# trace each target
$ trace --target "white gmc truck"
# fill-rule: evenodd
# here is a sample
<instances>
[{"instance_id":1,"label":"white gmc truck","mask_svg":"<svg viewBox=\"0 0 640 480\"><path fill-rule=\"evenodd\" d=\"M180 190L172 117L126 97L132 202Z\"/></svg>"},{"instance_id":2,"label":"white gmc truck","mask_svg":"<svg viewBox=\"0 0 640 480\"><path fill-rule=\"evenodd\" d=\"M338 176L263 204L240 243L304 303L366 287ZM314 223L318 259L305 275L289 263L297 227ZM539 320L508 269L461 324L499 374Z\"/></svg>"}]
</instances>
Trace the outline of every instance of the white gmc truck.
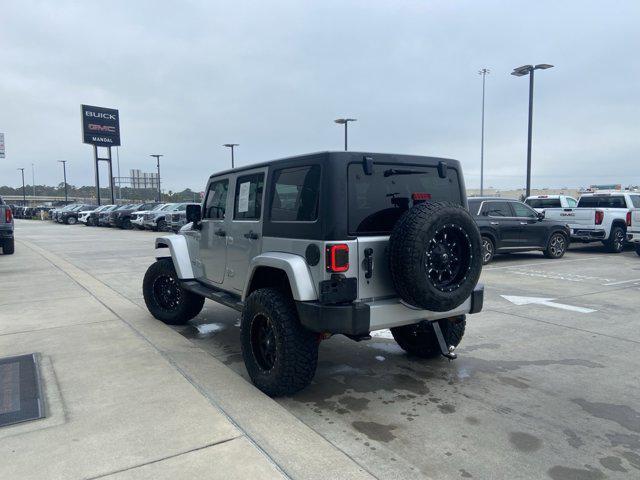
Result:
<instances>
[{"instance_id":1,"label":"white gmc truck","mask_svg":"<svg viewBox=\"0 0 640 480\"><path fill-rule=\"evenodd\" d=\"M585 194L580 197L576 208L557 208L545 209L545 218L564 221L569 226L572 241L592 242L597 241L603 242L609 252L619 253L623 250L625 241L633 241L628 237L635 225L640 225L640 193L615 191L617 192L601 192ZM640 242L640 230L635 235Z\"/></svg>"},{"instance_id":2,"label":"white gmc truck","mask_svg":"<svg viewBox=\"0 0 640 480\"><path fill-rule=\"evenodd\" d=\"M546 209L553 208L573 208L577 206L577 200L572 197L564 195L537 195L527 197L524 202L539 213L543 213Z\"/></svg>"}]
</instances>

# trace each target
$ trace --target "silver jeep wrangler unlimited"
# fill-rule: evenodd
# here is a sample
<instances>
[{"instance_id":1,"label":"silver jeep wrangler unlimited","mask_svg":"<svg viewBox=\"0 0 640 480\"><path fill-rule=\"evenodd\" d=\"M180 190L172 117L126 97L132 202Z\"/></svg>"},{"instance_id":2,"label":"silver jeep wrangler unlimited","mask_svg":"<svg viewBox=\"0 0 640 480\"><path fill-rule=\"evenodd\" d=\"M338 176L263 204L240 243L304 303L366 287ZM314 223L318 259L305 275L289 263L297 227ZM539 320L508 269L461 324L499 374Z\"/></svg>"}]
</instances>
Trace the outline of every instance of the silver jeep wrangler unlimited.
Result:
<instances>
[{"instance_id":1,"label":"silver jeep wrangler unlimited","mask_svg":"<svg viewBox=\"0 0 640 480\"><path fill-rule=\"evenodd\" d=\"M187 206L187 224L177 234L156 238L157 260L145 274L143 288L146 305L154 317L168 324L185 324L200 312L206 297L241 312L241 345L245 365L254 384L270 396L291 394L309 385L315 373L320 341L338 333L356 340L367 340L371 331L389 328L398 344L408 353L425 359L442 355L455 359L454 350L464 334L466 314L480 312L483 300L483 287L477 284L482 268L481 239L477 226L468 212L462 170L458 161L431 157L351 152L325 152L287 158L223 172L210 176L203 205Z\"/></svg>"}]
</instances>

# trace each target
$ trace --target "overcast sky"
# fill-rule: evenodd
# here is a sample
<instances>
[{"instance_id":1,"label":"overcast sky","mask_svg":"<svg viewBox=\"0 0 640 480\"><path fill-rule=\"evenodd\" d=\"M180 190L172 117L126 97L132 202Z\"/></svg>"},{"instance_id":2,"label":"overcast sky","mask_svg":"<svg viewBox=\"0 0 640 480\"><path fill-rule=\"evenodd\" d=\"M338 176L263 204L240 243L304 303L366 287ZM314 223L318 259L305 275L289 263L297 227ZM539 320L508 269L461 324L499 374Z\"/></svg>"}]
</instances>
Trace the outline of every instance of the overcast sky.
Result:
<instances>
[{"instance_id":1,"label":"overcast sky","mask_svg":"<svg viewBox=\"0 0 640 480\"><path fill-rule=\"evenodd\" d=\"M556 68L537 72L534 108L533 187L576 186L607 182L640 184L640 81L638 50L640 46L640 1L564 1L298 1L113 1L109 2L4 0L0 9L0 132L4 132L8 157L0 160L0 185L20 185L18 167L26 167L27 181L31 184L31 163L35 164L36 184L56 184L63 178L59 159L68 160L68 182L77 185L93 185L92 148L81 143L80 103L120 109L122 144L119 152L122 175L132 168L153 171L155 164L150 153L162 153L163 185L169 190L202 189L209 174L229 166L229 153L221 143L239 143L236 160L241 165L302 153L342 148L342 131L332 120L344 114L359 119L349 129L350 150L443 156L462 160L468 188L479 186L481 95L480 68L487 67L485 186L518 187L525 183L528 78L508 75L515 66L548 62Z\"/></svg>"}]
</instances>

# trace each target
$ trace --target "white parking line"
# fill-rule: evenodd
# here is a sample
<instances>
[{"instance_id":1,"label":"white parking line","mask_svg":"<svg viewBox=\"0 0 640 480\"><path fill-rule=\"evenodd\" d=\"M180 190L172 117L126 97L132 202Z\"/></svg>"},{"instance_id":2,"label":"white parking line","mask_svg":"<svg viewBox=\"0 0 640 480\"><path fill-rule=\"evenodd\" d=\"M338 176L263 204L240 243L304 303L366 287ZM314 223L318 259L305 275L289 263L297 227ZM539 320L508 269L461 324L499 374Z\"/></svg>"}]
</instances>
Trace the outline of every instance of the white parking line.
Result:
<instances>
[{"instance_id":1,"label":"white parking line","mask_svg":"<svg viewBox=\"0 0 640 480\"><path fill-rule=\"evenodd\" d=\"M531 266L539 266L537 267L546 266L554 266L558 264L563 263L583 261L598 259L600 257L588 257L586 258L577 259L569 260L556 260L545 265L540 263L522 264L505 266L497 267L488 267L483 268L483 271L486 271L502 269L510 269Z\"/></svg>"},{"instance_id":2,"label":"white parking line","mask_svg":"<svg viewBox=\"0 0 640 480\"><path fill-rule=\"evenodd\" d=\"M628 280L624 281L620 281L611 283L601 284L604 286L611 286L625 284L625 283L640 282L640 278L638 278L636 279Z\"/></svg>"}]
</instances>

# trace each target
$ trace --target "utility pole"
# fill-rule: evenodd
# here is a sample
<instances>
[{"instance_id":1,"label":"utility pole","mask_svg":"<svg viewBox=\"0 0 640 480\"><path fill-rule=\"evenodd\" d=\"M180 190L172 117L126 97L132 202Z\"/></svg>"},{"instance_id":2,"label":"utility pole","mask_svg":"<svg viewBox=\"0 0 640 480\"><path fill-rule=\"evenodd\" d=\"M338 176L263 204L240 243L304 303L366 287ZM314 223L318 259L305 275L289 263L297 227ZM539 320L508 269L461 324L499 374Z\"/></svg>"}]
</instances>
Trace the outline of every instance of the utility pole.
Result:
<instances>
[{"instance_id":1,"label":"utility pole","mask_svg":"<svg viewBox=\"0 0 640 480\"><path fill-rule=\"evenodd\" d=\"M336 123L345 125L344 126L344 151L348 151L348 123L357 121L357 119L353 118L339 118L333 121Z\"/></svg>"},{"instance_id":2,"label":"utility pole","mask_svg":"<svg viewBox=\"0 0 640 480\"><path fill-rule=\"evenodd\" d=\"M529 74L529 100L528 123L527 163L526 192L526 197L530 197L531 183L531 161L532 139L532 120L534 81L534 71L540 69L548 69L553 67L553 65L547 64L540 64L536 65L527 65L516 68L510 74L519 77Z\"/></svg>"},{"instance_id":3,"label":"utility pole","mask_svg":"<svg viewBox=\"0 0 640 480\"><path fill-rule=\"evenodd\" d=\"M482 196L484 192L483 191L484 164L484 142L485 120L485 83L486 75L490 73L490 69L484 68L477 73L482 76L482 109L481 132L481 154L480 177L480 195Z\"/></svg>"},{"instance_id":4,"label":"utility pole","mask_svg":"<svg viewBox=\"0 0 640 480\"><path fill-rule=\"evenodd\" d=\"M121 182L122 180L120 171L119 154L119 148L120 147L116 146L117 164L118 184L118 197L119 201L122 198L121 193Z\"/></svg>"},{"instance_id":5,"label":"utility pole","mask_svg":"<svg viewBox=\"0 0 640 480\"><path fill-rule=\"evenodd\" d=\"M226 143L228 144L223 144L224 147L230 148L231 152L231 163L232 169L235 168L234 159L234 148L237 146L239 146L239 144L231 143Z\"/></svg>"},{"instance_id":6,"label":"utility pole","mask_svg":"<svg viewBox=\"0 0 640 480\"><path fill-rule=\"evenodd\" d=\"M152 154L149 156L157 158L156 159L157 163L157 182L158 192L157 201L161 203L161 192L160 171L160 157L165 156L161 154Z\"/></svg>"},{"instance_id":7,"label":"utility pole","mask_svg":"<svg viewBox=\"0 0 640 480\"><path fill-rule=\"evenodd\" d=\"M33 162L31 165L32 167L32 185L34 201L35 201L36 194L35 177L35 170Z\"/></svg>"},{"instance_id":8,"label":"utility pole","mask_svg":"<svg viewBox=\"0 0 640 480\"><path fill-rule=\"evenodd\" d=\"M24 172L25 169L23 168L16 169L21 171L22 183L23 204L23 206L26 206L26 193L25 189Z\"/></svg>"},{"instance_id":9,"label":"utility pole","mask_svg":"<svg viewBox=\"0 0 640 480\"><path fill-rule=\"evenodd\" d=\"M67 186L66 167L66 160L59 160L58 163L62 163L63 165L63 171L65 199L65 204L68 204L68 191Z\"/></svg>"}]
</instances>

